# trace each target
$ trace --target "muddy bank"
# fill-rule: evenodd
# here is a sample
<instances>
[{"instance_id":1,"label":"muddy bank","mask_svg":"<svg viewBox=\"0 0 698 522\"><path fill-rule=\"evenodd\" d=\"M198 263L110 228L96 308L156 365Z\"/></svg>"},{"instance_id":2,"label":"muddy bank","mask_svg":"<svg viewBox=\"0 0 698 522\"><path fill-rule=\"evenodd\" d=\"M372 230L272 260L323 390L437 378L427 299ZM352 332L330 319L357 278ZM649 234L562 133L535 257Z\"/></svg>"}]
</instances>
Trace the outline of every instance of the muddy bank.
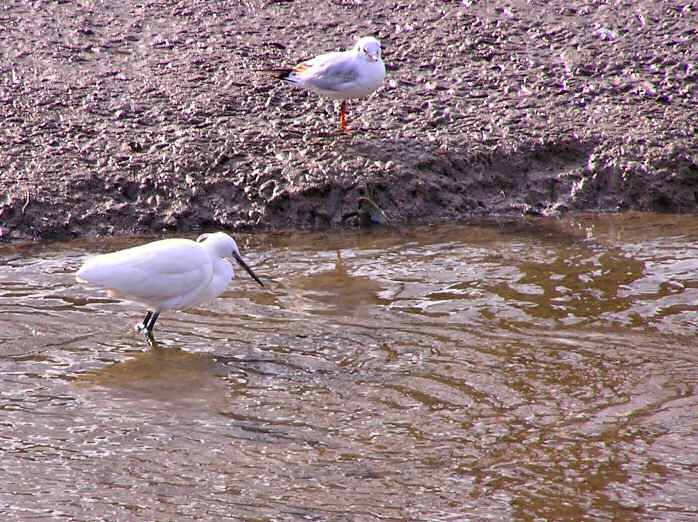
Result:
<instances>
[{"instance_id":1,"label":"muddy bank","mask_svg":"<svg viewBox=\"0 0 698 522\"><path fill-rule=\"evenodd\" d=\"M651 210L689 212L698 208L698 153L696 147L697 61L695 10L678 2L652 1L599 5L595 2L501 2L483 7L474 2L323 2L311 9L301 1L204 2L99 2L89 5L11 0L0 7L0 118L0 233L3 238L62 238L89 235L210 229L249 230L349 225L359 197L370 195L395 223L419 223L491 214L555 214L570 211ZM337 133L332 103L261 77L254 69L287 63L351 45L356 35L375 34L382 39L388 72L385 86L369 99L349 103L350 136Z\"/></svg>"}]
</instances>

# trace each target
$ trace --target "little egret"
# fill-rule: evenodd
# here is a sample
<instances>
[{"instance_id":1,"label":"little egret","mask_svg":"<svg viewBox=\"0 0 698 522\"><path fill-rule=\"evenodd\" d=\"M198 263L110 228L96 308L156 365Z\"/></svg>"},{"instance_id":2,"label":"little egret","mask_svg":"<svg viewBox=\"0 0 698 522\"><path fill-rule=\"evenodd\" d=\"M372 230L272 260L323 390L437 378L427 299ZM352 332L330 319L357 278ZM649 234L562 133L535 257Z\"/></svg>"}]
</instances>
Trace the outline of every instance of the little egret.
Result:
<instances>
[{"instance_id":1,"label":"little egret","mask_svg":"<svg viewBox=\"0 0 698 522\"><path fill-rule=\"evenodd\" d=\"M242 268L246 270L257 283L264 285L242 258L237 245L233 238L222 232L201 235L196 241L185 239L166 239L119 251L90 258L85 262L76 275L77 281L105 288L110 296L141 304L149 309L139 329L153 342L152 330L161 312L165 310L182 310L210 302L224 291L234 276L233 265L224 257L233 257Z\"/></svg>"}]
</instances>

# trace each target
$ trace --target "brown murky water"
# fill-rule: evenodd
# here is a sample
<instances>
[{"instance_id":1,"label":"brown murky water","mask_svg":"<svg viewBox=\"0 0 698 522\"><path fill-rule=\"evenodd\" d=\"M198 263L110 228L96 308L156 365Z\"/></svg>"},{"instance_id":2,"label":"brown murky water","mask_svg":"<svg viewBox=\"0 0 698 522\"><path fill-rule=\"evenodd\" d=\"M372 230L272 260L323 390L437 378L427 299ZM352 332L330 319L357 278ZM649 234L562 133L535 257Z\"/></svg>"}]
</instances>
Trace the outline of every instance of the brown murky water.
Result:
<instances>
[{"instance_id":1,"label":"brown murky water","mask_svg":"<svg viewBox=\"0 0 698 522\"><path fill-rule=\"evenodd\" d=\"M629 215L561 221L450 226L381 232L242 237L242 252L269 285L263 290L242 273L225 295L205 310L163 314L155 330L161 346L149 350L133 327L143 316L141 310L75 283L73 274L87 254L121 248L138 240L1 247L0 280L0 512L5 520L485 520L694 520L698 515L698 220L694 217Z\"/></svg>"}]
</instances>

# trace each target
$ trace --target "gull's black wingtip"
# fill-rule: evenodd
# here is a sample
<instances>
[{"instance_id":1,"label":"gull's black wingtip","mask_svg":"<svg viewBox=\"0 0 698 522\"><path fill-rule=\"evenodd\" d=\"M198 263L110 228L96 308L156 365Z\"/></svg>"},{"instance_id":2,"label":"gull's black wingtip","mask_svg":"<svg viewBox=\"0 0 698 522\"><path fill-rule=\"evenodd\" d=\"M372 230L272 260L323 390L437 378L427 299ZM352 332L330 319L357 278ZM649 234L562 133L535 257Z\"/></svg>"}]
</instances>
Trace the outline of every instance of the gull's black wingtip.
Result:
<instances>
[{"instance_id":1,"label":"gull's black wingtip","mask_svg":"<svg viewBox=\"0 0 698 522\"><path fill-rule=\"evenodd\" d=\"M278 69L261 69L256 72L258 72L266 74L276 79L285 81L289 81L289 77L293 71L293 68L280 68Z\"/></svg>"}]
</instances>

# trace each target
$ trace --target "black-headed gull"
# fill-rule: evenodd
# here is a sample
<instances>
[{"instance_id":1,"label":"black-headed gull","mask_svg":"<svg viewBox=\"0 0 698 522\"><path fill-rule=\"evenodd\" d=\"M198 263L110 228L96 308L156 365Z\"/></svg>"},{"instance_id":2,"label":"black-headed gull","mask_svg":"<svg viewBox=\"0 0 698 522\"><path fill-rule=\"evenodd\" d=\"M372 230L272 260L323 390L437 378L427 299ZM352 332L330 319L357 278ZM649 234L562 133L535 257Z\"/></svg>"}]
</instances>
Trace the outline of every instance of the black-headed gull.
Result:
<instances>
[{"instance_id":1,"label":"black-headed gull","mask_svg":"<svg viewBox=\"0 0 698 522\"><path fill-rule=\"evenodd\" d=\"M381 44L375 37L367 36L359 39L352 49L342 52L330 52L300 63L292 68L271 70L277 78L314 92L324 97L341 100L340 121L341 130L347 130L346 119L346 100L368 96L379 88L383 82L386 73L385 66L381 57Z\"/></svg>"}]
</instances>

